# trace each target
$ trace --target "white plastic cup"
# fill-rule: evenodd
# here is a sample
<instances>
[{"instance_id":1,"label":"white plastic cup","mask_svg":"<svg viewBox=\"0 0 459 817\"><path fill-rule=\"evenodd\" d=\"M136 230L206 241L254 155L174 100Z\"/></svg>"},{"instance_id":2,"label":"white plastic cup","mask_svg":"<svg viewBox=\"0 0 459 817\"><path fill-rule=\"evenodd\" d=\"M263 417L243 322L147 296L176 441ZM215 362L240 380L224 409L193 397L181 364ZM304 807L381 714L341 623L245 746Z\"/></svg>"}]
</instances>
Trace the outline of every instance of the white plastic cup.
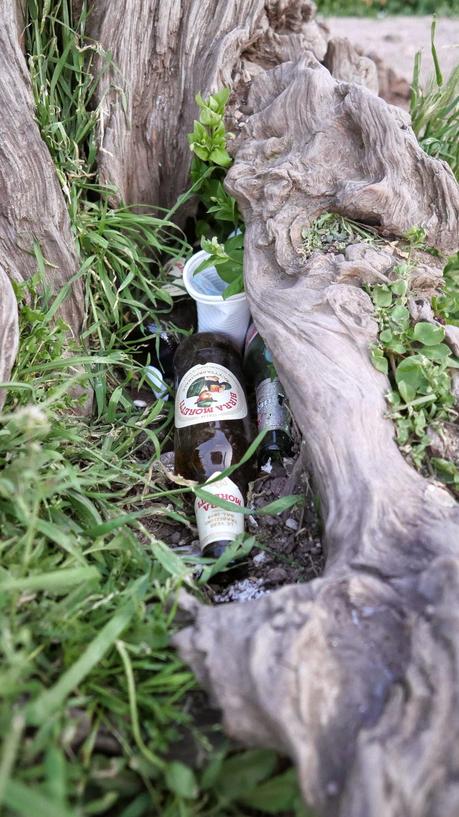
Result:
<instances>
[{"instance_id":1,"label":"white plastic cup","mask_svg":"<svg viewBox=\"0 0 459 817\"><path fill-rule=\"evenodd\" d=\"M221 333L231 338L238 348L242 348L250 319L250 312L247 298L244 292L232 296L226 300L221 296L228 284L221 279L216 268L211 266L195 275L195 271L209 255L206 251L200 251L192 256L185 264L183 272L183 279L186 290L195 301L197 306L198 332L212 332Z\"/></svg>"}]
</instances>

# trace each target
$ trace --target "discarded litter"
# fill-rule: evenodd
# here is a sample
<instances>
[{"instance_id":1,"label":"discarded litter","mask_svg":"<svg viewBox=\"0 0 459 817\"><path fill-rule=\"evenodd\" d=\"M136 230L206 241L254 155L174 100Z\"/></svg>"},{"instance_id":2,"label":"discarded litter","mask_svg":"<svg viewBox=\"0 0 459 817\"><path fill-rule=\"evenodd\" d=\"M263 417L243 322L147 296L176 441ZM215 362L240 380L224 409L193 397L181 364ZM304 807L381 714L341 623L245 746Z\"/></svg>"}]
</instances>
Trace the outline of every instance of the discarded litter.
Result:
<instances>
[{"instance_id":1,"label":"discarded litter","mask_svg":"<svg viewBox=\"0 0 459 817\"><path fill-rule=\"evenodd\" d=\"M228 544L244 531L244 514L228 509L228 504L243 509L251 468L249 464L242 466L233 474L216 479L226 469L240 461L251 441L251 427L240 359L231 341L221 334L198 333L187 338L178 349L174 360L176 389L175 408L175 469L179 475L204 483L204 493L196 498L195 510L201 549L208 555L219 556ZM226 507L212 504L209 494L226 503Z\"/></svg>"}]
</instances>

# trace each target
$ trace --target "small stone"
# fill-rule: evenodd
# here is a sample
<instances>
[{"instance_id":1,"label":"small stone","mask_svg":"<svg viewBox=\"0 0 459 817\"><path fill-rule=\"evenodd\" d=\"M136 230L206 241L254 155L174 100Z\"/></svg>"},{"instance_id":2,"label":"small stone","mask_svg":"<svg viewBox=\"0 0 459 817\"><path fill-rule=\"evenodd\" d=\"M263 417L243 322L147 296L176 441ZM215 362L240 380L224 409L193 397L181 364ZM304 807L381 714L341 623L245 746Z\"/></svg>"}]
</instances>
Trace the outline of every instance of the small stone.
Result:
<instances>
[{"instance_id":1,"label":"small stone","mask_svg":"<svg viewBox=\"0 0 459 817\"><path fill-rule=\"evenodd\" d=\"M221 593L215 595L214 600L217 603L226 603L234 601L243 602L249 601L258 598L267 592L263 588L263 580L255 578L247 578L236 582Z\"/></svg>"},{"instance_id":2,"label":"small stone","mask_svg":"<svg viewBox=\"0 0 459 817\"><path fill-rule=\"evenodd\" d=\"M288 528L292 530L298 530L299 526L298 522L295 519L291 517L286 520L285 525Z\"/></svg>"},{"instance_id":3,"label":"small stone","mask_svg":"<svg viewBox=\"0 0 459 817\"><path fill-rule=\"evenodd\" d=\"M284 568L280 567L276 567L267 572L266 580L273 584L280 584L285 582L288 580L288 576L287 572Z\"/></svg>"},{"instance_id":4,"label":"small stone","mask_svg":"<svg viewBox=\"0 0 459 817\"><path fill-rule=\"evenodd\" d=\"M162 464L166 469L170 471L174 471L175 461L175 455L174 451L169 451L167 452L163 452L160 456L160 460Z\"/></svg>"},{"instance_id":5,"label":"small stone","mask_svg":"<svg viewBox=\"0 0 459 817\"><path fill-rule=\"evenodd\" d=\"M279 497L282 493L284 489L286 481L285 477L280 476L273 478L270 482L269 487L271 492L276 496L274 497Z\"/></svg>"},{"instance_id":6,"label":"small stone","mask_svg":"<svg viewBox=\"0 0 459 817\"><path fill-rule=\"evenodd\" d=\"M268 561L268 555L263 551L254 556L252 561L254 565L259 566Z\"/></svg>"}]
</instances>

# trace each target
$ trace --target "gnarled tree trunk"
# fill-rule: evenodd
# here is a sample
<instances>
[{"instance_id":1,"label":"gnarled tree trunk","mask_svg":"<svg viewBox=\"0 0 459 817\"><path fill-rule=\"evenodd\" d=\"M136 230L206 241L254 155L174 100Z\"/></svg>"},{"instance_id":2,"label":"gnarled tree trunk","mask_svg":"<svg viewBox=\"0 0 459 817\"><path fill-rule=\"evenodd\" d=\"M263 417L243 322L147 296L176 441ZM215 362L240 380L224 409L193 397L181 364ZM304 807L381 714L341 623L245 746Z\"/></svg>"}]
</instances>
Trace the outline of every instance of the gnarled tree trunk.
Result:
<instances>
[{"instance_id":1,"label":"gnarled tree trunk","mask_svg":"<svg viewBox=\"0 0 459 817\"><path fill-rule=\"evenodd\" d=\"M257 601L212 609L187 600L195 623L176 638L182 654L219 701L229 734L246 742L277 747L295 758L305 799L326 817L456 817L459 803L458 775L459 703L458 672L459 506L445 489L419 475L408 465L395 444L392 424L386 417L387 380L370 363L369 347L378 334L371 301L360 285L390 279L398 259L395 251L356 243L341 254L302 254L301 230L327 210L378 225L383 231L399 237L414 224L425 228L431 245L450 252L458 245L459 189L448 167L427 157L417 144L404 115L360 86L336 82L312 56L295 63L288 63L258 77L252 84L234 164L227 177L227 189L236 196L246 221L245 280L254 320L269 346L309 452L310 465L322 503L328 559L324 575L306 586L289 586ZM430 257L420 255L412 284L428 285L438 279L438 264Z\"/></svg>"},{"instance_id":2,"label":"gnarled tree trunk","mask_svg":"<svg viewBox=\"0 0 459 817\"><path fill-rule=\"evenodd\" d=\"M0 12L0 106L2 113L0 120L0 141L2 148L2 160L0 164L0 252L2 316L8 308L9 316L7 324L1 323L0 366L3 379L8 379L15 357L18 343L17 308L9 280L20 282L27 280L38 270L35 249L45 258L45 284L50 296L57 294L78 270L78 264L66 206L49 152L41 137L34 115L34 106L25 58L20 46L22 23L22 3L4 3ZM69 286L69 291L60 309L60 313L69 326L73 336L78 339L83 318L83 287L78 281ZM5 396L0 392L0 406Z\"/></svg>"}]
</instances>

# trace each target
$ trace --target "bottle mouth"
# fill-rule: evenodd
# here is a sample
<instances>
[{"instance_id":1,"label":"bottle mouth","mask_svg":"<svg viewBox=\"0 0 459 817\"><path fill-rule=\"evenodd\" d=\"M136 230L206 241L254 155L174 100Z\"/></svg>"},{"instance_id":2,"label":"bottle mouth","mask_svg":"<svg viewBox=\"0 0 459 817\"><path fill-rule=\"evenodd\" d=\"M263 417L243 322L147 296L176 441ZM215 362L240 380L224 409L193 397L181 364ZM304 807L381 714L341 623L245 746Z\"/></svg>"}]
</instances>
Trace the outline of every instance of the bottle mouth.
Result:
<instances>
[{"instance_id":1,"label":"bottle mouth","mask_svg":"<svg viewBox=\"0 0 459 817\"><path fill-rule=\"evenodd\" d=\"M224 553L227 548L231 543L231 540L223 540L221 541L213 542L204 547L202 551L202 555L208 557L218 558Z\"/></svg>"}]
</instances>

